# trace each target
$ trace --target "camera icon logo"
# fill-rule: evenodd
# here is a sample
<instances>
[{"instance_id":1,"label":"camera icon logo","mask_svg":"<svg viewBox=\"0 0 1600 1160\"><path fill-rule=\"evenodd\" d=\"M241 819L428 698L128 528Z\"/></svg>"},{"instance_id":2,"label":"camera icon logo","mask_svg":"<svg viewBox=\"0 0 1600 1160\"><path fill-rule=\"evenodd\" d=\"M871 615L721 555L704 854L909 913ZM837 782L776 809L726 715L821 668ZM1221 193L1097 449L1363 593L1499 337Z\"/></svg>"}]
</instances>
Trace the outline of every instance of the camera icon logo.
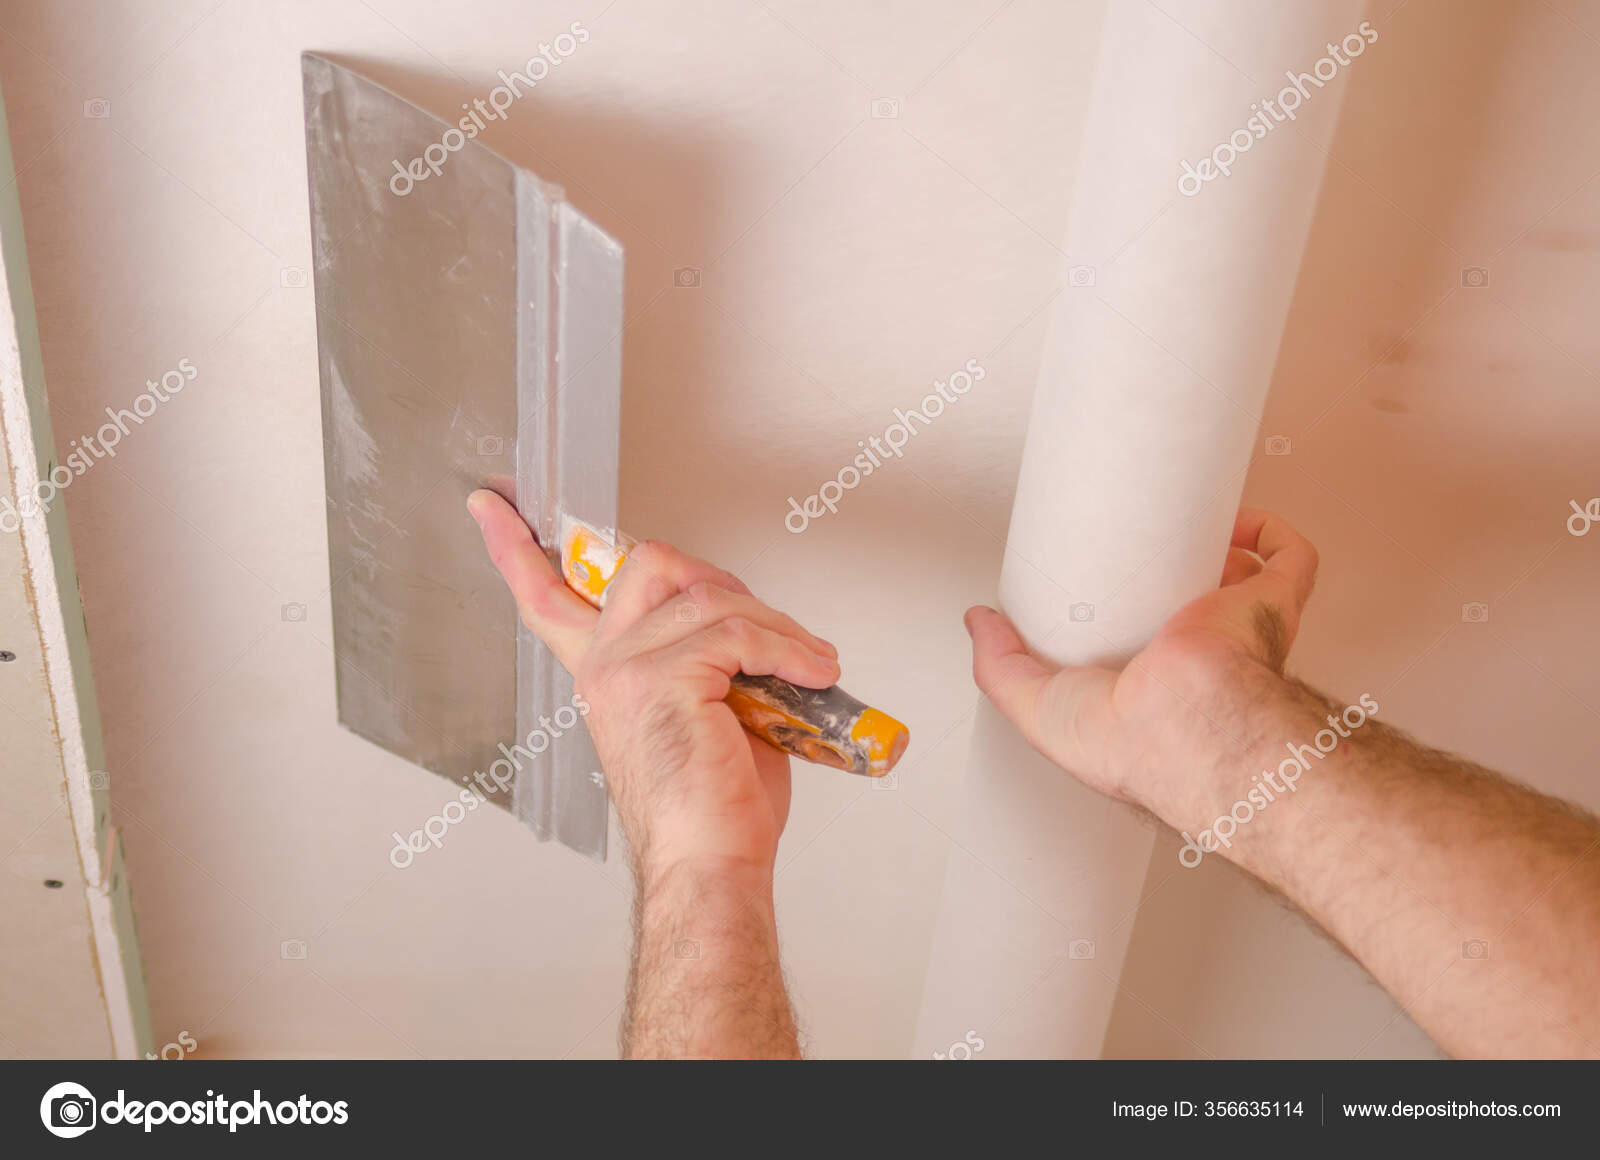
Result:
<instances>
[{"instance_id":1,"label":"camera icon logo","mask_svg":"<svg viewBox=\"0 0 1600 1160\"><path fill-rule=\"evenodd\" d=\"M89 782L91 789L96 790L100 790L108 788L109 784L109 773L102 771L95 771L90 773Z\"/></svg>"},{"instance_id":2,"label":"camera icon logo","mask_svg":"<svg viewBox=\"0 0 1600 1160\"><path fill-rule=\"evenodd\" d=\"M1480 602L1470 602L1462 604L1462 621L1470 623L1483 623L1489 621L1489 608L1487 604Z\"/></svg>"},{"instance_id":3,"label":"camera icon logo","mask_svg":"<svg viewBox=\"0 0 1600 1160\"><path fill-rule=\"evenodd\" d=\"M285 622L304 622L307 618L307 606L302 603L292 602L281 605L281 619Z\"/></svg>"},{"instance_id":4,"label":"camera icon logo","mask_svg":"<svg viewBox=\"0 0 1600 1160\"><path fill-rule=\"evenodd\" d=\"M1080 623L1091 622L1095 619L1095 606L1088 602L1077 602L1069 605L1069 621Z\"/></svg>"},{"instance_id":5,"label":"camera icon logo","mask_svg":"<svg viewBox=\"0 0 1600 1160\"><path fill-rule=\"evenodd\" d=\"M1265 453L1270 456L1286 456L1292 453L1292 444L1289 436L1279 435L1274 435L1266 437L1265 444Z\"/></svg>"},{"instance_id":6,"label":"camera icon logo","mask_svg":"<svg viewBox=\"0 0 1600 1160\"><path fill-rule=\"evenodd\" d=\"M1489 286L1489 272L1487 268L1479 267L1464 267L1461 272L1461 286L1469 288L1483 288Z\"/></svg>"},{"instance_id":7,"label":"camera icon logo","mask_svg":"<svg viewBox=\"0 0 1600 1160\"><path fill-rule=\"evenodd\" d=\"M701 610L699 605L691 602L685 601L676 605L674 609L674 619L679 622L696 622L701 620Z\"/></svg>"},{"instance_id":8,"label":"camera icon logo","mask_svg":"<svg viewBox=\"0 0 1600 1160\"><path fill-rule=\"evenodd\" d=\"M40 1113L44 1127L53 1135L63 1138L74 1138L94 1128L97 1122L97 1103L95 1097L84 1086L71 1082L61 1082L48 1089L41 1100Z\"/></svg>"},{"instance_id":9,"label":"camera icon logo","mask_svg":"<svg viewBox=\"0 0 1600 1160\"><path fill-rule=\"evenodd\" d=\"M1094 940L1081 938L1070 941L1068 950L1069 958L1075 960L1086 960L1095 958L1096 945Z\"/></svg>"},{"instance_id":10,"label":"camera icon logo","mask_svg":"<svg viewBox=\"0 0 1600 1160\"><path fill-rule=\"evenodd\" d=\"M497 456L503 454L505 449L503 437L496 435L486 435L478 438L476 445L478 456Z\"/></svg>"},{"instance_id":11,"label":"camera icon logo","mask_svg":"<svg viewBox=\"0 0 1600 1160\"><path fill-rule=\"evenodd\" d=\"M305 960L308 956L308 945L304 939L290 939L280 942L280 957L285 960Z\"/></svg>"},{"instance_id":12,"label":"camera icon logo","mask_svg":"<svg viewBox=\"0 0 1600 1160\"><path fill-rule=\"evenodd\" d=\"M900 111L900 101L896 98L882 97L873 100L870 107L871 117L875 119L897 119Z\"/></svg>"},{"instance_id":13,"label":"camera icon logo","mask_svg":"<svg viewBox=\"0 0 1600 1160\"><path fill-rule=\"evenodd\" d=\"M1468 939L1462 943L1462 958L1467 959L1487 959L1489 952L1489 945L1486 939Z\"/></svg>"},{"instance_id":14,"label":"camera icon logo","mask_svg":"<svg viewBox=\"0 0 1600 1160\"><path fill-rule=\"evenodd\" d=\"M1096 268L1088 265L1079 265L1068 268L1068 284L1073 287L1092 287L1096 285Z\"/></svg>"},{"instance_id":15,"label":"camera icon logo","mask_svg":"<svg viewBox=\"0 0 1600 1160\"><path fill-rule=\"evenodd\" d=\"M681 939L674 942L674 957L681 959L700 959L700 944L694 940Z\"/></svg>"},{"instance_id":16,"label":"camera icon logo","mask_svg":"<svg viewBox=\"0 0 1600 1160\"><path fill-rule=\"evenodd\" d=\"M309 279L305 269L298 267L285 267L280 270L280 283L283 288L305 288L309 283Z\"/></svg>"},{"instance_id":17,"label":"camera icon logo","mask_svg":"<svg viewBox=\"0 0 1600 1160\"><path fill-rule=\"evenodd\" d=\"M83 105L83 116L87 119L108 119L111 115L111 102L105 98L92 98L85 101Z\"/></svg>"},{"instance_id":18,"label":"camera icon logo","mask_svg":"<svg viewBox=\"0 0 1600 1160\"><path fill-rule=\"evenodd\" d=\"M676 288L698 288L701 284L701 270L697 267L681 267L675 269L673 275L673 283Z\"/></svg>"},{"instance_id":19,"label":"camera icon logo","mask_svg":"<svg viewBox=\"0 0 1600 1160\"><path fill-rule=\"evenodd\" d=\"M898 772L890 772L880 776L869 779L869 788L874 791L892 791L898 789Z\"/></svg>"}]
</instances>

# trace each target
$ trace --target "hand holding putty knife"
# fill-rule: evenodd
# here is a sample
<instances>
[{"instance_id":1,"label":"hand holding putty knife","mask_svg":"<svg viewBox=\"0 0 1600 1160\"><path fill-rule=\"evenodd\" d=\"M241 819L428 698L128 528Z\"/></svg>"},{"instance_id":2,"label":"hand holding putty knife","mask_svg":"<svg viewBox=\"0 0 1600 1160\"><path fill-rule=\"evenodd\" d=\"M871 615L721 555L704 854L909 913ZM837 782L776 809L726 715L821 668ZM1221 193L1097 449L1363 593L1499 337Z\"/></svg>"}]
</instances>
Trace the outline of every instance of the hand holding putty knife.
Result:
<instances>
[{"instance_id":1,"label":"hand holding putty knife","mask_svg":"<svg viewBox=\"0 0 1600 1160\"><path fill-rule=\"evenodd\" d=\"M778 750L811 762L871 777L881 777L893 769L909 743L909 730L902 722L860 701L837 686L810 689L775 676L739 673L732 675L726 702L743 727ZM559 548L549 554L566 587L595 609L603 608L609 587L635 544L631 539L618 533L614 538L581 521L564 516L559 533ZM485 493L475 493L471 505L481 520L479 504L495 502ZM557 587L554 577L540 577L545 589ZM516 589L506 561L496 559Z\"/></svg>"}]
</instances>

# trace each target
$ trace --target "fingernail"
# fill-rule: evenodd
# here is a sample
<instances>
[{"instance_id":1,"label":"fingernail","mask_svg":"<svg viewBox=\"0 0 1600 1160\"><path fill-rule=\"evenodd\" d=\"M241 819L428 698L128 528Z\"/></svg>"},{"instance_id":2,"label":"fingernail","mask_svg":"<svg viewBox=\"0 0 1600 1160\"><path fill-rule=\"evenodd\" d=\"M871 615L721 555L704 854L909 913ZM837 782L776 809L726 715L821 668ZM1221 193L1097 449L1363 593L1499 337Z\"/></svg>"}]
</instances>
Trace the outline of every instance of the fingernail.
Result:
<instances>
[{"instance_id":1,"label":"fingernail","mask_svg":"<svg viewBox=\"0 0 1600 1160\"><path fill-rule=\"evenodd\" d=\"M477 524L482 527L487 511L487 491L482 489L474 491L468 498L467 503L468 510Z\"/></svg>"},{"instance_id":2,"label":"fingernail","mask_svg":"<svg viewBox=\"0 0 1600 1160\"><path fill-rule=\"evenodd\" d=\"M822 638L815 638L820 646L821 650L831 657L836 659L839 655L837 647L829 641Z\"/></svg>"}]
</instances>

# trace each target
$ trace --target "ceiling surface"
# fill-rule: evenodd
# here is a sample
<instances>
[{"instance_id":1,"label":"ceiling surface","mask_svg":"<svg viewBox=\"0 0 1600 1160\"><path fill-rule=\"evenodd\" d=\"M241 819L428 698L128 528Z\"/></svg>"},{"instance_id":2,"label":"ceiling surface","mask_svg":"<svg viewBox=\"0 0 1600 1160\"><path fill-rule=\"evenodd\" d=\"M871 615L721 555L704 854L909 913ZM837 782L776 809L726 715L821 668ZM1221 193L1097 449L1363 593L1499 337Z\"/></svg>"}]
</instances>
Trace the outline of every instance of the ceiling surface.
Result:
<instances>
[{"instance_id":1,"label":"ceiling surface","mask_svg":"<svg viewBox=\"0 0 1600 1160\"><path fill-rule=\"evenodd\" d=\"M626 967L630 883L620 856L600 867L535 839L507 815L482 810L402 871L388 850L447 801L449 785L337 728L334 706L321 436L300 99L299 52L330 52L450 118L576 20L592 35L485 136L496 149L548 178L627 248L622 523L737 570L756 592L840 644L848 688L906 719L916 740L891 785L800 767L777 880L780 933L809 1052L825 1056L911 1055L923 977L976 705L961 611L993 596L1044 326L1070 256L1059 252L1101 6L1040 0L475 2L174 0L124 5L0 3L0 56L59 455L185 358L198 376L66 491L102 710L115 818L124 830L158 1044L192 1036L199 1056L612 1056ZM1600 538L1568 534L1569 503L1600 495L1600 338L1592 307L1600 288L1600 3L1413 0L1371 7L1380 42L1348 72L1342 117L1316 132L1330 159L1245 500L1281 511L1319 546L1323 573L1290 668L1341 700L1372 692L1392 724L1596 807ZM1341 952L1217 859L1183 874L1161 838L1107 1044L1111 1055L1412 1056L1436 1049ZM957 408L799 536L784 528L789 498L810 495L895 417L972 358L989 371ZM1018 898L1020 944L1038 959L1032 987L1000 995L978 1033L997 1056L1073 976L1048 898ZM1231 30L1269 0L1233 4L1233 22L1202 18L1214 7L1159 0L1202 51L1230 59Z\"/></svg>"}]
</instances>

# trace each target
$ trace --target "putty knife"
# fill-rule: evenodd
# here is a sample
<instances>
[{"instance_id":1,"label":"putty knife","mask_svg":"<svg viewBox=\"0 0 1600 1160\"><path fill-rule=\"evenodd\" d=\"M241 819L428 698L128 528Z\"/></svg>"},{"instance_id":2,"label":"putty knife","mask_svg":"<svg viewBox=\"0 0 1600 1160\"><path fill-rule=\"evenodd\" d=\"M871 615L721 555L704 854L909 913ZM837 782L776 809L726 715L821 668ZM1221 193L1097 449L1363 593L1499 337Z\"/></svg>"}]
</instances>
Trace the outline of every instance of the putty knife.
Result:
<instances>
[{"instance_id":1,"label":"putty knife","mask_svg":"<svg viewBox=\"0 0 1600 1160\"><path fill-rule=\"evenodd\" d=\"M630 543L616 531L624 255L619 245L565 201L561 191L473 140L469 117L451 126L335 61L309 53L302 56L325 445L334 638L340 720L353 731L510 809L540 835L603 859L608 817L604 784L567 672L521 624L462 507L466 494L487 485L512 500L574 589L596 604ZM807 691L773 678L738 675L728 701L743 722L765 740L800 757L875 777L888 771L907 746L905 726L837 689Z\"/></svg>"},{"instance_id":2,"label":"putty knife","mask_svg":"<svg viewBox=\"0 0 1600 1160\"><path fill-rule=\"evenodd\" d=\"M490 485L514 502L544 543L554 543L558 510L605 528L616 524L623 260L620 246L563 201L562 192L466 136L469 119L450 126L358 73L313 53L302 58L324 436L338 717L352 731L509 809L539 833L599 859L606 851L607 798L591 743L574 706L571 678L523 626L463 504L471 490Z\"/></svg>"},{"instance_id":3,"label":"putty knife","mask_svg":"<svg viewBox=\"0 0 1600 1160\"><path fill-rule=\"evenodd\" d=\"M892 770L909 744L909 731L903 723L860 701L837 686L821 689L802 688L776 677L741 674L733 676L727 702L743 726L774 747L811 762L870 777L880 777ZM560 567L566 584L595 607L603 606L606 588L633 545L631 539L603 531L565 514L561 520Z\"/></svg>"}]
</instances>

